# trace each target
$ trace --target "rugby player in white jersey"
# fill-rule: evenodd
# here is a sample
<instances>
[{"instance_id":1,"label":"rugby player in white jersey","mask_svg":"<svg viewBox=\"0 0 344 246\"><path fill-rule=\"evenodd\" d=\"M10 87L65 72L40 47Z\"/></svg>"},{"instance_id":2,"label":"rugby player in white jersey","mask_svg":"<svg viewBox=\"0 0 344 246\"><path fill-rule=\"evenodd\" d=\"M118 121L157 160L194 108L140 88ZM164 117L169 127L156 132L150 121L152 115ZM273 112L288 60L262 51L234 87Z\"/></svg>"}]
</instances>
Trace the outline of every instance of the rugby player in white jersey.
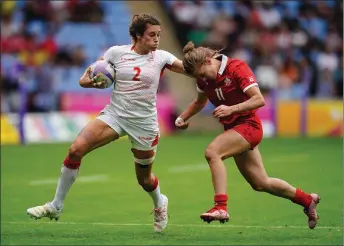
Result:
<instances>
[{"instance_id":1,"label":"rugby player in white jersey","mask_svg":"<svg viewBox=\"0 0 344 246\"><path fill-rule=\"evenodd\" d=\"M152 174L152 166L155 158L159 137L159 130L156 105L156 97L159 81L164 69L167 68L175 72L184 73L182 62L169 52L158 49L161 31L160 22L153 16L146 14L134 15L129 31L134 44L119 46L114 46L108 49L102 58L112 64L116 72L116 81L111 99L111 103L104 108L96 119L92 120L80 133L70 147L62 168L54 199L46 204L27 209L27 215L37 219L44 217L57 220L61 214L65 198L76 178L83 157L93 150L116 140L127 134L132 144L132 151L134 158L137 181L152 198L154 206L154 230L161 233L167 225L168 217L167 211L168 205L168 198L160 192L158 177ZM90 68L88 68L82 76L79 82L82 87L89 88L103 88L103 83L95 83L95 78L90 77Z\"/></svg>"}]
</instances>

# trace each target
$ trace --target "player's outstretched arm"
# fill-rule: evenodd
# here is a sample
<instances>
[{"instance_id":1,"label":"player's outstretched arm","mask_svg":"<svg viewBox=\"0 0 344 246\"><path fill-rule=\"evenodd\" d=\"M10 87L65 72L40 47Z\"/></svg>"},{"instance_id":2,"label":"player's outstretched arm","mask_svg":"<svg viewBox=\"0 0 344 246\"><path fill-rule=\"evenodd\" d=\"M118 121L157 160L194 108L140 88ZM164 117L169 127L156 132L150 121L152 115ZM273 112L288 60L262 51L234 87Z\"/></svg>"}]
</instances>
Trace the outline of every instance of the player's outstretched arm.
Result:
<instances>
[{"instance_id":1,"label":"player's outstretched arm","mask_svg":"<svg viewBox=\"0 0 344 246\"><path fill-rule=\"evenodd\" d=\"M186 109L176 120L175 123L176 127L180 128L181 129L185 129L189 126L189 122L186 121L199 112L206 106L208 99L205 93L199 92L197 97Z\"/></svg>"},{"instance_id":2,"label":"player's outstretched arm","mask_svg":"<svg viewBox=\"0 0 344 246\"><path fill-rule=\"evenodd\" d=\"M189 77L195 78L189 74L186 73L184 69L183 62L181 60L177 59L178 60L174 61L170 68L171 71L185 75Z\"/></svg>"},{"instance_id":3,"label":"player's outstretched arm","mask_svg":"<svg viewBox=\"0 0 344 246\"><path fill-rule=\"evenodd\" d=\"M213 114L216 117L220 118L228 116L234 113L245 112L245 111L257 109L264 106L265 104L264 98L259 89L257 86L252 86L252 87L248 89L245 93L251 98L246 101L232 106L221 105L214 109Z\"/></svg>"}]
</instances>

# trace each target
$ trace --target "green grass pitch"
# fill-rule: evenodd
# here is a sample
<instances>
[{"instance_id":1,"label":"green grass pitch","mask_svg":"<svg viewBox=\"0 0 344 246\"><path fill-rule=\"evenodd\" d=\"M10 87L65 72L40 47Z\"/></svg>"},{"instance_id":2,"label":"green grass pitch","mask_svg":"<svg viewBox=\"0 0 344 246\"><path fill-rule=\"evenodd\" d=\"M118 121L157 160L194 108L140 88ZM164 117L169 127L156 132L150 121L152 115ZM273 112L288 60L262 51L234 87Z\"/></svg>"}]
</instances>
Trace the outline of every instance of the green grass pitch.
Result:
<instances>
[{"instance_id":1,"label":"green grass pitch","mask_svg":"<svg viewBox=\"0 0 344 246\"><path fill-rule=\"evenodd\" d=\"M343 245L342 162L342 139L326 138L264 139L260 147L268 174L274 177L279 177L308 192L317 192L323 197L318 209L320 220L318 226L315 230L308 229L306 217L300 207L290 201L253 191L240 174L232 160L226 160L228 176L229 208L231 219L227 224L213 223L207 224L199 219L199 215L213 205L213 193L210 174L204 158L204 149L216 135L206 135L178 135L161 139L154 172L160 179L161 191L169 197L169 226L163 233L157 234L153 232L151 210L153 206L149 197L136 182L133 161L130 150L130 144L126 139L97 150L85 157L76 182L67 198L64 211L59 221L33 220L26 215L26 209L31 206L43 204L53 198L62 162L67 152L68 144L54 144L19 146L2 146L1 152L1 244L6 245L79 245L83 244L92 245L226 245Z\"/></svg>"}]
</instances>

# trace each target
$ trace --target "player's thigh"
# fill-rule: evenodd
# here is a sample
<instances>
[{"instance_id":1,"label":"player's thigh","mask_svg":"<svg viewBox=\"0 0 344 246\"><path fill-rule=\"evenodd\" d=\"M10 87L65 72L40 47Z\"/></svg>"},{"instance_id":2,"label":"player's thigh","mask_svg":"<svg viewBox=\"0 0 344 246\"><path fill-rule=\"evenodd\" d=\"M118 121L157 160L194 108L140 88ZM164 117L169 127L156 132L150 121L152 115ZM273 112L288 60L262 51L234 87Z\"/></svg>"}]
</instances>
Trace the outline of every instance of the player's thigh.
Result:
<instances>
[{"instance_id":1,"label":"player's thigh","mask_svg":"<svg viewBox=\"0 0 344 246\"><path fill-rule=\"evenodd\" d=\"M249 150L234 157L235 162L240 172L243 176L251 185L258 186L266 181L268 178L266 171L264 167L262 158L259 150L257 146L253 150Z\"/></svg>"},{"instance_id":2,"label":"player's thigh","mask_svg":"<svg viewBox=\"0 0 344 246\"><path fill-rule=\"evenodd\" d=\"M81 155L84 155L97 148L107 144L119 138L119 134L112 128L106 123L99 119L94 119L85 126L79 134L74 142L71 147L71 149L77 149L77 151L81 152Z\"/></svg>"},{"instance_id":3,"label":"player's thigh","mask_svg":"<svg viewBox=\"0 0 344 246\"><path fill-rule=\"evenodd\" d=\"M129 131L128 134L130 140L132 144L131 150L134 156L135 168L137 177L149 177L151 172L153 163L156 155L159 138L159 131L155 129L151 130L135 129L136 130Z\"/></svg>"},{"instance_id":4,"label":"player's thigh","mask_svg":"<svg viewBox=\"0 0 344 246\"><path fill-rule=\"evenodd\" d=\"M236 131L231 129L232 130L228 130L221 134L216 137L208 146L206 150L206 157L215 153L217 155L221 156L222 160L239 154L251 148L251 147L247 140L240 134Z\"/></svg>"},{"instance_id":5,"label":"player's thigh","mask_svg":"<svg viewBox=\"0 0 344 246\"><path fill-rule=\"evenodd\" d=\"M121 125L127 134L130 141L132 145L131 149L135 159L135 162L140 163L144 165L147 164L147 165L152 163L154 159L157 150L157 146L159 141L160 133L157 124L141 124L134 121L130 121L121 121Z\"/></svg>"}]
</instances>

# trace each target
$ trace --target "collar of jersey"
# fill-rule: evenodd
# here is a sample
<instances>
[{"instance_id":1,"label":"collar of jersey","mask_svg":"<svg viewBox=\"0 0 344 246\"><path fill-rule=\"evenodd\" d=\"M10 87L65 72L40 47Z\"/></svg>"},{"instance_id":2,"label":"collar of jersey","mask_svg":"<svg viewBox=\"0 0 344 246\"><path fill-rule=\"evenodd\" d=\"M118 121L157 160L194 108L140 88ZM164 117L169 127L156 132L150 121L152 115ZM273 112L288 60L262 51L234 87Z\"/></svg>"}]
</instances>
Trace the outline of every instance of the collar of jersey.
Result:
<instances>
[{"instance_id":1,"label":"collar of jersey","mask_svg":"<svg viewBox=\"0 0 344 246\"><path fill-rule=\"evenodd\" d=\"M150 51L148 54L144 55L138 54L134 49L135 47L136 46L132 45L130 51L135 54L137 55L144 56L148 55L153 54L153 51Z\"/></svg>"},{"instance_id":2,"label":"collar of jersey","mask_svg":"<svg viewBox=\"0 0 344 246\"><path fill-rule=\"evenodd\" d=\"M221 63L218 73L220 75L222 75L224 71L227 64L228 58L228 57L222 54L219 55L215 58L217 59L221 57Z\"/></svg>"}]
</instances>

